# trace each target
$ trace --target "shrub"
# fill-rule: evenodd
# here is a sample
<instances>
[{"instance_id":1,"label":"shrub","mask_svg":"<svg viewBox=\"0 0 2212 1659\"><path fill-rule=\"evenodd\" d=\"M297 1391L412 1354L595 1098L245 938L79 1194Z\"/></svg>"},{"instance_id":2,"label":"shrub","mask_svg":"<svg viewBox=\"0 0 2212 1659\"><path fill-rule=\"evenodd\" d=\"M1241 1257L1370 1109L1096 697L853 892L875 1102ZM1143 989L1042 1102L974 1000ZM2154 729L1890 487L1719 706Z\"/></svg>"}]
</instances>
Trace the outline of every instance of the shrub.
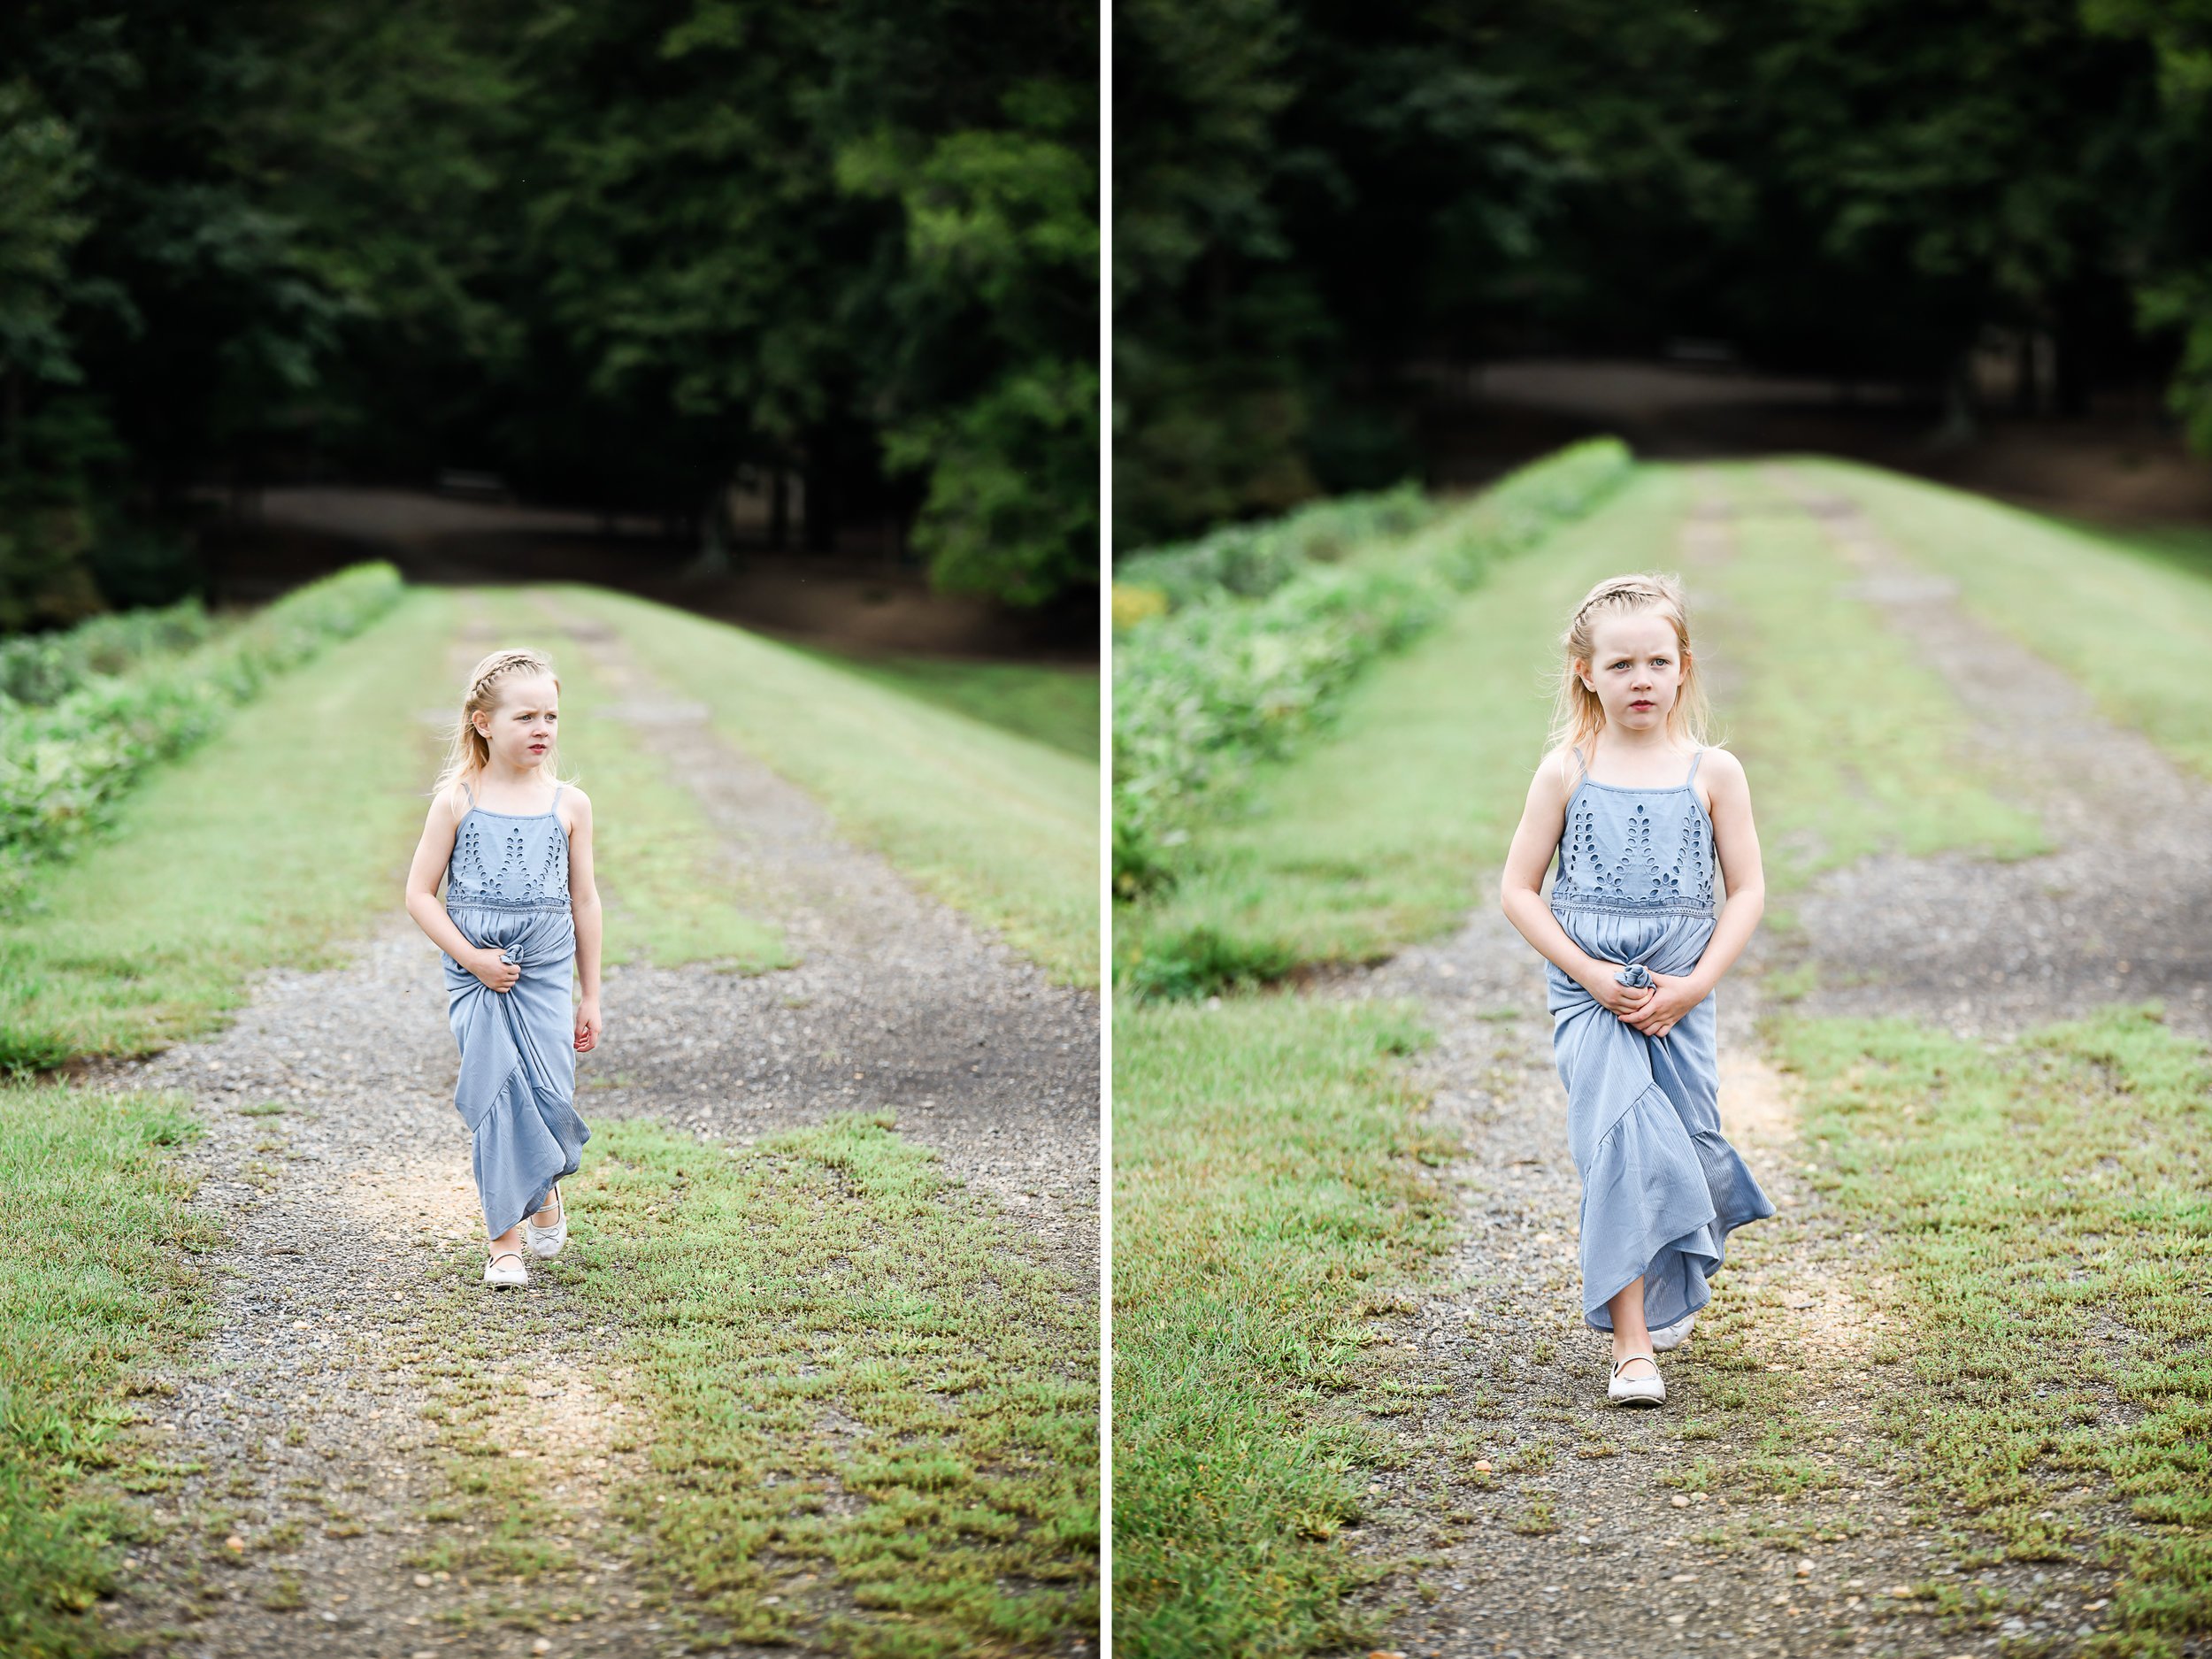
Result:
<instances>
[{"instance_id":1,"label":"shrub","mask_svg":"<svg viewBox=\"0 0 2212 1659\"><path fill-rule=\"evenodd\" d=\"M198 649L164 657L156 653L159 639L187 636L207 625L195 604L143 617L102 618L56 641L57 657L26 652L20 660L27 690L65 686L50 701L0 699L0 907L19 898L36 860L66 856L83 838L110 822L117 803L147 765L184 752L216 731L233 708L256 695L271 677L303 663L331 641L356 634L388 609L401 594L401 578L388 563L358 565L290 594ZM130 672L105 672L107 664L119 664ZM88 634L81 650L67 642Z\"/></svg>"},{"instance_id":2,"label":"shrub","mask_svg":"<svg viewBox=\"0 0 2212 1659\"><path fill-rule=\"evenodd\" d=\"M1254 761L1280 757L1329 718L1341 692L1374 657L1402 648L1439 619L1456 595L1478 585L1495 561L1527 549L1559 526L1592 510L1628 476L1633 461L1617 439L1591 439L1522 468L1464 507L1441 511L1389 495L1357 498L1355 510L1333 518L1318 508L1292 515L1303 527L1271 539L1259 527L1238 527L1249 544L1240 552L1221 536L1123 564L1117 576L1187 597L1168 614L1131 624L1117 641L1114 668L1114 875L1116 894L1127 900L1169 881L1199 803L1235 781ZM1384 551L1392 534L1405 541L1392 557L1340 539L1356 524L1402 527L1375 532ZM1241 581L1265 588L1262 597L1240 597ZM1306 548L1294 563L1284 549ZM1325 547L1333 564L1312 556Z\"/></svg>"}]
</instances>

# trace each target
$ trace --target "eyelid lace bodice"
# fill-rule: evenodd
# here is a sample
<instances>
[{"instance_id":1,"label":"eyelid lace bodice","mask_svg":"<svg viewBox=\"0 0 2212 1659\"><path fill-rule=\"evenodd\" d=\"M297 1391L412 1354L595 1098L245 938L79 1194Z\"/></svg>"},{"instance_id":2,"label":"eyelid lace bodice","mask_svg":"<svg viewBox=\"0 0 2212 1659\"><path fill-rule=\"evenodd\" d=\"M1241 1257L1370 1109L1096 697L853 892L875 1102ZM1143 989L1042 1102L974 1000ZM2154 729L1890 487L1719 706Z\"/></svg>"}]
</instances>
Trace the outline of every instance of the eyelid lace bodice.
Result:
<instances>
[{"instance_id":1,"label":"eyelid lace bodice","mask_svg":"<svg viewBox=\"0 0 2212 1659\"><path fill-rule=\"evenodd\" d=\"M1684 784L1670 787L1650 788L1596 785L1585 775L1569 801L1549 903L1553 911L1589 910L1640 916L1716 917L1715 856L1710 823L1692 786L1703 749L1698 750Z\"/></svg>"},{"instance_id":2,"label":"eyelid lace bodice","mask_svg":"<svg viewBox=\"0 0 2212 1659\"><path fill-rule=\"evenodd\" d=\"M526 911L569 910L568 841L556 812L564 786L556 789L553 809L537 816L493 813L474 804L472 791L467 791L471 805L458 826L447 872L445 902L449 910L458 908Z\"/></svg>"}]
</instances>

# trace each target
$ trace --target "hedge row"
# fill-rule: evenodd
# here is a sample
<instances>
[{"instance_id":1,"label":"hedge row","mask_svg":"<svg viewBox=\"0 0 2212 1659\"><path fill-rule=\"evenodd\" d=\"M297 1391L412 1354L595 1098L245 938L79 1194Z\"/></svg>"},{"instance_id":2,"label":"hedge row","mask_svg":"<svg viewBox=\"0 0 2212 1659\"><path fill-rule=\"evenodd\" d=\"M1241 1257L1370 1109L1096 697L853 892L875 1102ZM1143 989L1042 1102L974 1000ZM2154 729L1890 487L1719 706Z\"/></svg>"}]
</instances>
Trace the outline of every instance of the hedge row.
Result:
<instances>
[{"instance_id":1,"label":"hedge row","mask_svg":"<svg viewBox=\"0 0 2212 1659\"><path fill-rule=\"evenodd\" d=\"M162 657L173 656L205 644L215 634L215 623L196 597L173 605L97 616L65 632L12 637L0 641L0 711L12 702L50 705L98 677L122 675Z\"/></svg>"},{"instance_id":2,"label":"hedge row","mask_svg":"<svg viewBox=\"0 0 2212 1659\"><path fill-rule=\"evenodd\" d=\"M1409 480L1388 490L1327 499L1271 520L1226 526L1193 541L1130 554L1116 561L1113 580L1118 589L1156 591L1171 610L1225 596L1263 597L1317 562L1333 562L1355 549L1408 534L1435 520L1446 509Z\"/></svg>"},{"instance_id":3,"label":"hedge row","mask_svg":"<svg viewBox=\"0 0 2212 1659\"><path fill-rule=\"evenodd\" d=\"M73 687L49 703L0 703L0 907L19 898L38 860L65 856L88 834L109 822L115 806L146 766L188 749L218 730L233 708L254 696L271 677L306 661L330 642L357 634L395 603L403 588L393 566L380 562L354 566L289 594L198 650L152 660L120 676L88 671Z\"/></svg>"},{"instance_id":4,"label":"hedge row","mask_svg":"<svg viewBox=\"0 0 2212 1659\"><path fill-rule=\"evenodd\" d=\"M1477 586L1494 562L1526 549L1558 526L1591 511L1630 474L1632 460L1620 441L1605 437L1575 445L1510 474L1470 505L1439 515L1390 557L1365 555L1348 563L1310 564L1257 599L1237 599L1223 583L1213 597L1135 623L1117 637L1114 657L1114 855L1116 893L1131 898L1169 879L1196 808L1260 758L1279 757L1328 717L1340 694L1368 662L1408 642L1436 622L1456 595Z\"/></svg>"}]
</instances>

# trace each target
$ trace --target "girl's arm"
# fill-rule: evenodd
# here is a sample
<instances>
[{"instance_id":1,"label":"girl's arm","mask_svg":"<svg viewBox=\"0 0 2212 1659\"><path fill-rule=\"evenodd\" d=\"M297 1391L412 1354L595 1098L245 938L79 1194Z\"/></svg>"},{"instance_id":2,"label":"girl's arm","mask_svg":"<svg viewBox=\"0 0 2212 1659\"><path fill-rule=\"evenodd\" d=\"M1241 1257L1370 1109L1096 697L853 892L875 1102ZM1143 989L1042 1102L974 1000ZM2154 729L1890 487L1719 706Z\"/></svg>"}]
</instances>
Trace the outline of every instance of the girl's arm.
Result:
<instances>
[{"instance_id":1,"label":"girl's arm","mask_svg":"<svg viewBox=\"0 0 2212 1659\"><path fill-rule=\"evenodd\" d=\"M451 855L461 814L456 810L455 791L448 790L433 802L406 879L405 909L430 939L456 961L495 991L508 991L519 977L519 967L504 961L498 951L482 949L471 943L449 915L436 890Z\"/></svg>"},{"instance_id":2,"label":"girl's arm","mask_svg":"<svg viewBox=\"0 0 2212 1659\"><path fill-rule=\"evenodd\" d=\"M599 1002L603 924L601 902L595 886L592 836L593 819L590 800L581 790L572 788L574 823L569 833L570 891L576 941L576 958L580 995L575 1016L575 1048L583 1053L595 1048L603 1026Z\"/></svg>"},{"instance_id":3,"label":"girl's arm","mask_svg":"<svg viewBox=\"0 0 2212 1659\"><path fill-rule=\"evenodd\" d=\"M1562 749L1550 756L1538 767L1506 859L1500 887L1500 904L1509 920L1535 949L1586 990L1599 1002L1624 1018L1654 994L1650 989L1621 985L1612 975L1621 964L1603 962L1584 952L1564 931L1543 898L1541 888L1548 862L1563 833L1567 803L1571 795Z\"/></svg>"},{"instance_id":4,"label":"girl's arm","mask_svg":"<svg viewBox=\"0 0 2212 1659\"><path fill-rule=\"evenodd\" d=\"M1659 975L1660 984L1649 1004L1627 1021L1653 1037L1662 1037L1686 1013L1709 995L1742 951L1761 919L1763 909L1763 876L1760 848L1753 818L1747 780L1739 759L1723 749L1709 749L1704 764L1713 799L1711 813L1716 850L1725 885L1725 899L1714 931L1692 972L1679 978Z\"/></svg>"}]
</instances>

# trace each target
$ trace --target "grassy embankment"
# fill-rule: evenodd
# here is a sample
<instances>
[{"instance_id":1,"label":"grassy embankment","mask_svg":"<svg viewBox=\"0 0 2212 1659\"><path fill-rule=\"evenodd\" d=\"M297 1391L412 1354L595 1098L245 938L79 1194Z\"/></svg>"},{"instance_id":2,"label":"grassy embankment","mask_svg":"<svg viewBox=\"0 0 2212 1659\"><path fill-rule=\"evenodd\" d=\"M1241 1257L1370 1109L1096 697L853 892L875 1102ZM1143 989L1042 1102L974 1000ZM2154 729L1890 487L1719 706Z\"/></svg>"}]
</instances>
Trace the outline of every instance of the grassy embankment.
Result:
<instances>
[{"instance_id":1,"label":"grassy embankment","mask_svg":"<svg viewBox=\"0 0 2212 1659\"><path fill-rule=\"evenodd\" d=\"M766 1603L709 1570L750 1538L819 1558L824 1596L853 1595L863 1610L839 1638L872 1647L894 1626L918 1631L916 1651L952 1650L980 1631L1025 1642L1094 1613L1096 1384L1090 1298L1029 1257L1026 1236L943 1181L929 1156L867 1122L842 1122L751 1148L720 1148L644 1124L606 1126L585 1202L629 1217L580 1279L657 1388L651 1477L620 1500L642 1517L690 1524L657 1542L672 1615L765 1625L796 1621L804 1598ZM464 596L414 592L379 626L279 680L196 754L151 774L104 841L50 873L38 913L8 940L7 1018L72 1052L131 1052L209 1027L270 962L318 966L389 906L419 827L437 741L403 687L443 686ZM102 1638L83 1614L113 1571L112 1540L139 1525L83 1448L126 1419L132 1368L152 1352L173 1353L205 1320L204 1295L188 1272L138 1271L134 1282L170 1291L139 1308L96 1275L74 1305L51 1296L46 1251L0 1252L1 1351L31 1356L11 1386L2 1579L19 1595L5 1609L22 1632L47 1620L52 1652L92 1652ZM19 1216L15 1240L72 1235L130 1279L151 1252L173 1263L180 1183L152 1149L188 1133L189 1112L176 1102L101 1097L101 1112L72 1112L49 1090L0 1091L0 1119L42 1141L11 1152L11 1167L50 1171L50 1215ZM644 802L657 823L649 846L602 812L602 865L610 909L652 960L746 962L757 946L694 798L611 729L580 720L569 757L632 813ZM786 1302L849 1273L853 1292L816 1302L775 1338L806 1348L812 1373L797 1393L912 1439L897 1455L848 1460L818 1431L794 1507L836 1482L870 1502L840 1518L751 1515L758 1494L727 1477L739 1441L731 1402L774 1400L788 1427L806 1413L753 1332L705 1327L698 1286L749 1281ZM498 1463L461 1455L457 1502L487 1502L516 1483L483 1476ZM585 664L563 663L572 697L588 707L594 687ZM120 1205L98 1175L135 1183L147 1205ZM897 699L861 685L879 715ZM1002 1573L1046 1587L1006 1591ZM495 615L518 596L486 595Z\"/></svg>"},{"instance_id":2,"label":"grassy embankment","mask_svg":"<svg viewBox=\"0 0 2212 1659\"><path fill-rule=\"evenodd\" d=\"M2142 732L2182 766L2212 780L2212 726L2191 694L2212 643L2212 567L2201 538L2177 532L2166 534L2103 533L1907 477L1836 460L1791 460L1793 470L1855 501L1893 543L1913 560L1958 581L1965 607L2069 673L2115 723Z\"/></svg>"},{"instance_id":3,"label":"grassy embankment","mask_svg":"<svg viewBox=\"0 0 2212 1659\"><path fill-rule=\"evenodd\" d=\"M1356 1151L1300 1172L1259 1165L1267 1202L1250 1206L1240 1188L1243 1131L1217 1113L1195 1126L1185 1074L1216 1066L1221 1094L1279 1141L1302 1133L1314 1096L1342 1083L1341 1061L1267 1047L1267 1034L1286 1024L1320 1030L1334 1011L1280 997L1232 997L1208 1012L1156 1003L1125 1008L1117 1021L1118 1412L1118 1609L1157 1654L1205 1651L1205 1641L1271 1619L1276 1651L1301 1651L1340 1639L1332 1599L1356 1576L1351 1561L1315 1543L1357 1506L1343 1456L1321 1478L1339 1508L1268 1499L1269 1471L1287 1494L1316 1479L1307 1440L1352 1413L1317 1410L1310 1378L1242 1320L1240 1341L1191 1345L1164 1326L1175 1305L1207 1296L1208 1273L1180 1234L1217 1233L1249 1249L1265 1282L1288 1277L1302 1292L1286 1310L1270 1295L1255 1300L1272 1339L1358 1313L1367 1290L1348 1276L1331 1279L1316 1232L1394 1237L1398 1285L1430 1271L1394 1210L1394 1183L1419 1180L1417 1125L1398 1123L1395 1105L1373 1106ZM1550 639L1580 593L1604 573L1648 565L1681 569L1675 545L1688 481L1673 469L1647 468L1613 503L1493 575L1443 626L1353 688L1328 741L1253 780L1244 811L1207 824L1191 879L1138 926L1150 947L1201 930L1279 962L1366 957L1442 929L1491 894L1477 882L1508 841L1544 731ZM1868 608L1834 597L1848 573L1804 524L1753 517L1727 564L1689 571L1703 648L1732 659L1721 721L1754 778L1772 886L1783 890L1873 845L1970 845L2015 855L2035 846L2033 826L1995 803L1961 757L1963 720L1939 679L1912 662ZM1700 1335L1702 1359L1740 1372L1724 1408L1783 1422L1755 1451L1770 1490L1801 1490L1811 1462L1784 1379L1751 1367L1721 1308ZM1851 707L1823 713L1787 641L1810 628L1842 656L1870 664ZM1233 1467L1179 1414L1215 1398L1245 1402L1249 1438ZM1143 1525L1156 1491L1163 1512L1233 1513L1236 1533L1176 1535ZM1296 1589L1256 1611L1240 1563L1262 1559ZM1870 799L1837 816L1823 806L1857 789ZM1173 1217L1174 1233L1140 1224L1156 1212ZM1340 1453L1361 1440L1339 1428ZM1240 1469L1263 1471L1248 1492Z\"/></svg>"},{"instance_id":4,"label":"grassy embankment","mask_svg":"<svg viewBox=\"0 0 2212 1659\"><path fill-rule=\"evenodd\" d=\"M805 788L829 810L842 833L876 848L924 889L1000 932L1063 984L1097 983L1099 766L1050 746L892 691L761 636L603 590L557 588L562 603L618 631L630 649L680 695L706 704L714 729Z\"/></svg>"},{"instance_id":5,"label":"grassy embankment","mask_svg":"<svg viewBox=\"0 0 2212 1659\"><path fill-rule=\"evenodd\" d=\"M957 661L905 656L864 657L790 641L790 649L923 701L933 703L1095 764L1099 752L1102 675L1095 668L1064 668L1040 664Z\"/></svg>"}]
</instances>

